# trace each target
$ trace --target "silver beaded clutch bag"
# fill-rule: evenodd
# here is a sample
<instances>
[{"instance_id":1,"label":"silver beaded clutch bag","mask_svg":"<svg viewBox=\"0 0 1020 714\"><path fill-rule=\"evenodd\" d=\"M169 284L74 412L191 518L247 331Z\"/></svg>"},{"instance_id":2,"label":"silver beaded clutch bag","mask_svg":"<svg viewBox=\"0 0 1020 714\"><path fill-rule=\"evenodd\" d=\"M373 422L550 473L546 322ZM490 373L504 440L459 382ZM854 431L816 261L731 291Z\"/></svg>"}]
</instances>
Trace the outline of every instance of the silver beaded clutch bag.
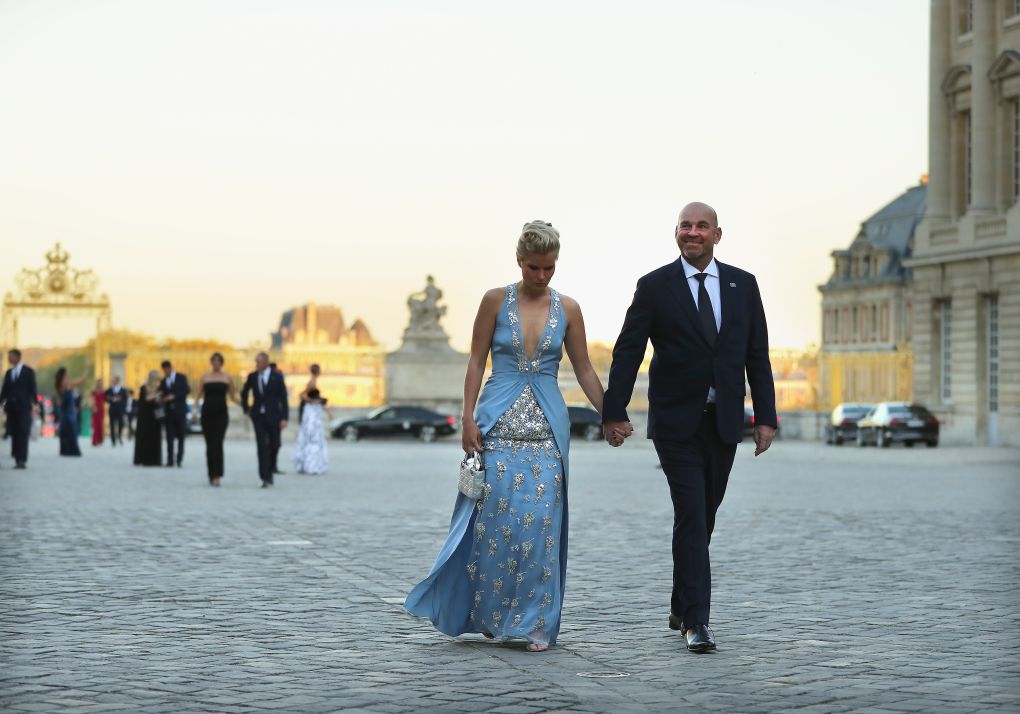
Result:
<instances>
[{"instance_id":1,"label":"silver beaded clutch bag","mask_svg":"<svg viewBox=\"0 0 1020 714\"><path fill-rule=\"evenodd\" d=\"M460 465L458 484L458 490L468 498L472 500L478 500L484 492L485 480L485 472L481 457L476 453L465 455Z\"/></svg>"}]
</instances>

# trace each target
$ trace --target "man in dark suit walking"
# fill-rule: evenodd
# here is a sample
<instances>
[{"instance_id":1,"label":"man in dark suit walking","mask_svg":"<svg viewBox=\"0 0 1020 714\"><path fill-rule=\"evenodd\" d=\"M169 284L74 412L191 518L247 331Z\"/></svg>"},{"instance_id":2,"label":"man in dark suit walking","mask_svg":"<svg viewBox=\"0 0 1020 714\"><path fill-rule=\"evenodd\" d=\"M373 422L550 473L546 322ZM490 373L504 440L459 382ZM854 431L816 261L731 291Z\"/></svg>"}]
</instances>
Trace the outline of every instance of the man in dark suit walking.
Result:
<instances>
[{"instance_id":1,"label":"man in dark suit walking","mask_svg":"<svg viewBox=\"0 0 1020 714\"><path fill-rule=\"evenodd\" d=\"M281 444L280 443L280 439L278 438L275 443L271 457L272 463L272 470L275 475L282 475L286 473L279 469L278 464L278 456ZM269 366L273 373L278 374L282 380L283 376L282 370L279 369L277 363L270 361ZM299 423L300 421L300 413L299 415Z\"/></svg>"},{"instance_id":2,"label":"man in dark suit walking","mask_svg":"<svg viewBox=\"0 0 1020 714\"><path fill-rule=\"evenodd\" d=\"M165 412L164 422L167 442L167 466L171 467L175 464L174 455L174 442L177 441L176 465L181 468L184 454L184 443L187 432L187 396L190 392L190 387L185 375L177 373L169 360L164 360L161 364L164 376L159 388Z\"/></svg>"},{"instance_id":3,"label":"man in dark suit walking","mask_svg":"<svg viewBox=\"0 0 1020 714\"><path fill-rule=\"evenodd\" d=\"M120 376L113 376L111 387L105 391L105 395L110 424L110 436L112 445L123 444L123 430L128 398L127 391L121 385Z\"/></svg>"},{"instance_id":4,"label":"man in dark suit walking","mask_svg":"<svg viewBox=\"0 0 1020 714\"><path fill-rule=\"evenodd\" d=\"M287 392L282 374L270 367L269 359L267 353L259 353L256 357L256 370L249 374L242 390L241 398L243 412L251 417L256 439L259 473L263 489L272 486L273 482L275 455L279 452L281 432L286 428L289 417L289 408ZM252 403L249 408L249 394L252 398Z\"/></svg>"},{"instance_id":5,"label":"man in dark suit walking","mask_svg":"<svg viewBox=\"0 0 1020 714\"><path fill-rule=\"evenodd\" d=\"M756 457L770 447L777 425L774 386L768 351L767 325L758 285L753 274L716 261L712 253L723 235L715 211L704 203L690 203L681 211L675 235L682 257L640 278L614 350L603 414L607 441L617 447L632 430L626 410L649 338L654 351L649 370L648 438L652 439L669 485L674 511L672 547L674 565L669 627L683 632L688 650L704 653L717 647L709 622L711 591L709 544L742 431L746 376L754 405Z\"/></svg>"},{"instance_id":6,"label":"man in dark suit walking","mask_svg":"<svg viewBox=\"0 0 1020 714\"><path fill-rule=\"evenodd\" d=\"M37 388L34 370L21 362L22 355L19 349L12 349L7 353L10 367L5 374L0 393L0 399L7 419L7 430L12 442L12 456L17 470L26 468L28 456L28 444L31 431L33 414L37 404Z\"/></svg>"}]
</instances>

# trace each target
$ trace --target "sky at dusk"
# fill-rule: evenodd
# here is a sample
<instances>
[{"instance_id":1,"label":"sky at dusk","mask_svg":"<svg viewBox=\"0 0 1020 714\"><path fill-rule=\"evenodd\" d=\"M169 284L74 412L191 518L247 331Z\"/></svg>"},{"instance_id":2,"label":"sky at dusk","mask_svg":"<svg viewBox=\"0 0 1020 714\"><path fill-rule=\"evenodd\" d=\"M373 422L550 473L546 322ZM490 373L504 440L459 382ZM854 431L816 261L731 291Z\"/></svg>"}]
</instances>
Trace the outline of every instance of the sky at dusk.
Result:
<instances>
[{"instance_id":1,"label":"sky at dusk","mask_svg":"<svg viewBox=\"0 0 1020 714\"><path fill-rule=\"evenodd\" d=\"M43 265L43 254L59 240L78 266L95 269L113 304L115 326L161 337L215 338L241 345L266 341L284 309L309 301L341 306L349 323L359 316L388 348L396 347L407 318L406 297L434 275L449 307L444 323L456 348L467 349L473 317L483 291L519 278L513 250L522 223L540 217L560 228L562 247L554 286L581 302L590 340L614 341L639 276L677 257L673 228L681 205L699 199L717 208L724 234L715 256L758 275L774 346L797 347L819 340L819 285L831 272L830 250L848 246L862 221L926 173L928 1L868 0L846 3L793 0L474 2L258 0L102 1L0 0L0 292L11 290L18 269ZM86 320L25 320L22 345L77 345L93 334Z\"/></svg>"}]
</instances>

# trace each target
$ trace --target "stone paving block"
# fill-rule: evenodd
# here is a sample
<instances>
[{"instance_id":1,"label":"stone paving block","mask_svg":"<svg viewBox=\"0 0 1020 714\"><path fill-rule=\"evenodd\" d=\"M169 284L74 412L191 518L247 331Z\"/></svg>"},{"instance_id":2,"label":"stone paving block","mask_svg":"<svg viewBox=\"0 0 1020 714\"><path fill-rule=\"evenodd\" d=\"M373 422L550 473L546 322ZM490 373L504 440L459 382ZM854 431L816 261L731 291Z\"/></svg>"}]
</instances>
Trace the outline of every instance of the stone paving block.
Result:
<instances>
[{"instance_id":1,"label":"stone paving block","mask_svg":"<svg viewBox=\"0 0 1020 714\"><path fill-rule=\"evenodd\" d=\"M714 656L692 657L665 624L670 578L668 493L649 444L636 440L619 449L577 442L571 452L571 550L560 643L549 652L533 656L518 646L447 638L400 610L404 593L427 570L444 536L454 495L448 467L459 451L454 441L431 444L331 444L331 473L315 480L283 475L271 493L258 489L251 443L227 442L228 477L216 492L205 485L201 440L191 440L185 469L133 469L128 450L89 449L74 465L56 456L53 441L34 442L29 471L16 473L0 463L0 709L15 711L241 712L488 712L825 711L923 712L1016 711L1020 705L1016 544L1020 541L1020 451L963 449L858 451L782 441L759 460L741 445L713 541L714 627L721 646ZM622 679L584 679L578 672L629 673Z\"/></svg>"}]
</instances>

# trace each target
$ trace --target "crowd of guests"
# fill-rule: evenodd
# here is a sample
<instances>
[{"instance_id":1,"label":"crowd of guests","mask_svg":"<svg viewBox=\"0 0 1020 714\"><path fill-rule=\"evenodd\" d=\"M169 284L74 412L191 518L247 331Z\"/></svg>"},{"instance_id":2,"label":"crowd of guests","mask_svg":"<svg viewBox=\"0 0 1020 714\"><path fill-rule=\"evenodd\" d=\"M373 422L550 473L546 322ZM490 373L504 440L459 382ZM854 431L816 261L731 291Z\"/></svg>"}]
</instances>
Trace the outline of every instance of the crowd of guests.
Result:
<instances>
[{"instance_id":1,"label":"crowd of guests","mask_svg":"<svg viewBox=\"0 0 1020 714\"><path fill-rule=\"evenodd\" d=\"M223 444L229 423L229 402L237 403L251 420L256 441L259 476L263 489L273 485L274 476L283 473L278 466L282 432L289 420L289 403L283 374L264 352L258 354L238 396L234 378L224 368L224 356L216 351L210 358L210 369L197 380L192 408L188 398L193 393L187 376L176 371L169 360L162 361L161 371L151 370L137 393L122 386L120 377L114 376L108 389L100 378L84 396L82 386L87 382L88 367L79 376L71 376L65 366L58 367L54 379L53 413L61 456L81 457L79 439L82 429L83 400L90 411L91 442L94 447L103 445L108 425L111 446L123 446L125 425L134 445L133 463L137 466L183 467L189 424L199 422L206 447L206 462L209 485L219 487L225 471ZM28 444L36 418L44 415L44 404L32 369L22 363L21 351L14 349L7 354L10 367L5 374L0 398L6 417L6 433L12 443L11 453L17 469L27 468ZM328 467L325 426L329 412L318 388L319 365L311 365L310 378L300 396L299 420L301 425L292 458L298 473L312 474L325 473Z\"/></svg>"}]
</instances>

